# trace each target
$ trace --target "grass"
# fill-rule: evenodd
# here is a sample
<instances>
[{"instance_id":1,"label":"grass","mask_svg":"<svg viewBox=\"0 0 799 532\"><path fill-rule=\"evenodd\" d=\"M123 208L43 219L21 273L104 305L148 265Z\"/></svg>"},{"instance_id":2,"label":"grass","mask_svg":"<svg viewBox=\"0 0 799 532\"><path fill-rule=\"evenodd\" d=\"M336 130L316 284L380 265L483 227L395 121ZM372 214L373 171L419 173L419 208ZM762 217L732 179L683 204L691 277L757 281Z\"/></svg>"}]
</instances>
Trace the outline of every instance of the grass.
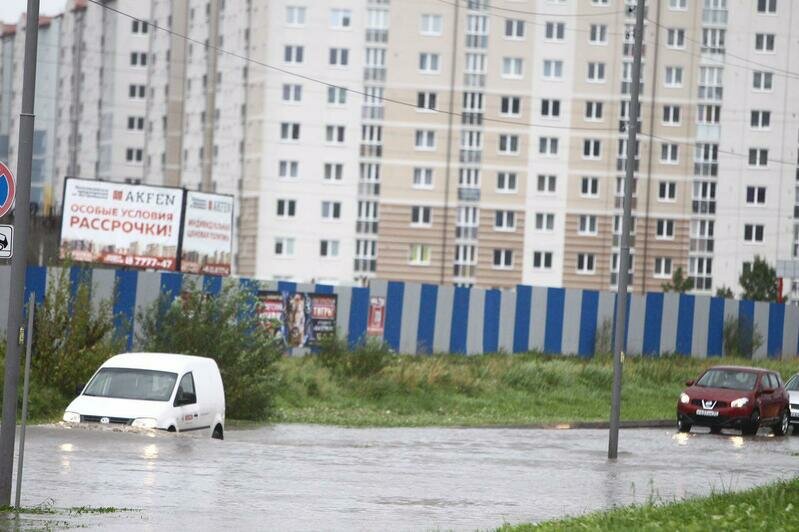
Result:
<instances>
[{"instance_id":1,"label":"grass","mask_svg":"<svg viewBox=\"0 0 799 532\"><path fill-rule=\"evenodd\" d=\"M575 517L541 523L514 526L506 525L500 528L500 532L540 532L570 530L590 531L619 530L653 531L672 530L688 531L791 530L799 530L799 478L737 493L715 493L708 497L691 499L681 502L666 504L653 502Z\"/></svg>"},{"instance_id":2,"label":"grass","mask_svg":"<svg viewBox=\"0 0 799 532\"><path fill-rule=\"evenodd\" d=\"M394 356L386 367L371 376L360 378L344 376L325 367L314 357L284 358L278 363L281 381L276 402L276 421L285 422L330 424L350 426L480 426L546 424L582 421L603 421L608 419L613 370L611 357L582 358L531 354L513 355L497 355L472 356L439 355L435 356ZM687 379L694 379L707 367L721 363L759 366L778 370L785 377L799 371L799 360L694 359L675 356L657 358L627 357L624 364L622 420L674 419L677 398Z\"/></svg>"}]
</instances>

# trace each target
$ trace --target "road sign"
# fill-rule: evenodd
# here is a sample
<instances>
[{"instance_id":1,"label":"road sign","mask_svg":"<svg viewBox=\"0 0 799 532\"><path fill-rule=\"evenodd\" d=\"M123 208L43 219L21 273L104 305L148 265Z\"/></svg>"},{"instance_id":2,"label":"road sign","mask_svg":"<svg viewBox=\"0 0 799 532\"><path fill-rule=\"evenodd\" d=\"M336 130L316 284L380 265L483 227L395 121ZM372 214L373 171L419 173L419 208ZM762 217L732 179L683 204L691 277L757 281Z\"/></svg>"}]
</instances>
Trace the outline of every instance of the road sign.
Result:
<instances>
[{"instance_id":1,"label":"road sign","mask_svg":"<svg viewBox=\"0 0 799 532\"><path fill-rule=\"evenodd\" d=\"M13 205L15 196L15 183L13 174L9 168L4 163L0 162L0 218L10 211Z\"/></svg>"},{"instance_id":2,"label":"road sign","mask_svg":"<svg viewBox=\"0 0 799 532\"><path fill-rule=\"evenodd\" d=\"M12 257L13 253L13 226L9 225L0 225L0 259L8 259Z\"/></svg>"}]
</instances>

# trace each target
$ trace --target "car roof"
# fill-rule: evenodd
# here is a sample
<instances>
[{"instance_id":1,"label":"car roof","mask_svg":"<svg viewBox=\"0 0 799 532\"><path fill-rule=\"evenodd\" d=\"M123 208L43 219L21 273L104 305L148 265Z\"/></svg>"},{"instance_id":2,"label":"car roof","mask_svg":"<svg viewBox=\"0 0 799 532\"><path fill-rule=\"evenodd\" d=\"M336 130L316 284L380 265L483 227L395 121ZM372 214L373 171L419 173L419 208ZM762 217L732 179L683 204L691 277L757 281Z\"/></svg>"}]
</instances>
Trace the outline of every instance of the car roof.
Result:
<instances>
[{"instance_id":1,"label":"car roof","mask_svg":"<svg viewBox=\"0 0 799 532\"><path fill-rule=\"evenodd\" d=\"M214 360L210 358L188 355L164 353L137 352L139 353L126 353L113 356L104 363L102 367L133 368L137 368L178 373L183 373L199 366L216 365Z\"/></svg>"},{"instance_id":2,"label":"car roof","mask_svg":"<svg viewBox=\"0 0 799 532\"><path fill-rule=\"evenodd\" d=\"M723 365L719 366L713 366L707 370L716 370L714 369L723 370L728 370L745 371L761 373L777 373L776 371L763 368L745 366L727 365Z\"/></svg>"}]
</instances>

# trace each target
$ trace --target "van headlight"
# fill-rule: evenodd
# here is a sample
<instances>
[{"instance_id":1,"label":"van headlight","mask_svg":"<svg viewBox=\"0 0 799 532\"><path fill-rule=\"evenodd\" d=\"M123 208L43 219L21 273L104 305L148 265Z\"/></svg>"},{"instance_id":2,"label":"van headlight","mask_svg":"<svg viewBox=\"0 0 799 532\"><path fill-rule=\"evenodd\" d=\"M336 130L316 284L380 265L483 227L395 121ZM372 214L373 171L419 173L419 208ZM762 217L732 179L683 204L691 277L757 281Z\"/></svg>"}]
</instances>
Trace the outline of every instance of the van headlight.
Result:
<instances>
[{"instance_id":1,"label":"van headlight","mask_svg":"<svg viewBox=\"0 0 799 532\"><path fill-rule=\"evenodd\" d=\"M735 400L731 402L731 407L736 408L741 408L748 404L749 400L748 398L744 397Z\"/></svg>"},{"instance_id":2,"label":"van headlight","mask_svg":"<svg viewBox=\"0 0 799 532\"><path fill-rule=\"evenodd\" d=\"M136 428L142 428L151 429L156 428L157 420L154 418L137 418L132 422L132 426Z\"/></svg>"},{"instance_id":3,"label":"van headlight","mask_svg":"<svg viewBox=\"0 0 799 532\"><path fill-rule=\"evenodd\" d=\"M64 422L73 423L79 423L81 422L81 418L80 414L73 412L65 411L64 415L63 416L63 420Z\"/></svg>"},{"instance_id":4,"label":"van headlight","mask_svg":"<svg viewBox=\"0 0 799 532\"><path fill-rule=\"evenodd\" d=\"M690 401L690 397L685 393L681 393L680 398L680 402L683 404L688 404Z\"/></svg>"}]
</instances>

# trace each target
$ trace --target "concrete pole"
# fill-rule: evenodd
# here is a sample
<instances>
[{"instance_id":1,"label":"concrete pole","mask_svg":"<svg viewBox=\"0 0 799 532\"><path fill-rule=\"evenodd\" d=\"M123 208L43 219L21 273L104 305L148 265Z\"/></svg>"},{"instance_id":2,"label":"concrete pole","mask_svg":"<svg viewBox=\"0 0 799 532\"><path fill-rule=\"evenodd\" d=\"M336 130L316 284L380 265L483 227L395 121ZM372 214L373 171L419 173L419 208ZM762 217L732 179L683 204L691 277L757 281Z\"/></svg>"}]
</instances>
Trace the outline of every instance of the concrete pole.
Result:
<instances>
[{"instance_id":1,"label":"concrete pole","mask_svg":"<svg viewBox=\"0 0 799 532\"><path fill-rule=\"evenodd\" d=\"M14 213L15 236L13 244L14 252L11 265L10 282L10 295L8 304L7 343L3 391L2 422L0 429L0 506L10 506L11 499L16 423L17 395L20 366L20 352L22 345L24 292L27 261L27 255L33 138L34 128L34 108L39 18L39 0L28 0L27 7L22 102L20 121L16 197Z\"/></svg>"},{"instance_id":2,"label":"concrete pole","mask_svg":"<svg viewBox=\"0 0 799 532\"><path fill-rule=\"evenodd\" d=\"M618 455L618 443L620 416L621 386L627 316L627 297L629 280L630 248L630 240L632 191L634 179L636 146L639 112L640 77L645 7L645 0L638 0L636 7L636 19L633 50L634 58L632 71L631 98L628 116L628 132L626 170L624 185L624 198L618 269L618 286L614 338L614 376L613 381L608 454L608 459L616 459ZM633 9L631 5L628 9Z\"/></svg>"}]
</instances>

